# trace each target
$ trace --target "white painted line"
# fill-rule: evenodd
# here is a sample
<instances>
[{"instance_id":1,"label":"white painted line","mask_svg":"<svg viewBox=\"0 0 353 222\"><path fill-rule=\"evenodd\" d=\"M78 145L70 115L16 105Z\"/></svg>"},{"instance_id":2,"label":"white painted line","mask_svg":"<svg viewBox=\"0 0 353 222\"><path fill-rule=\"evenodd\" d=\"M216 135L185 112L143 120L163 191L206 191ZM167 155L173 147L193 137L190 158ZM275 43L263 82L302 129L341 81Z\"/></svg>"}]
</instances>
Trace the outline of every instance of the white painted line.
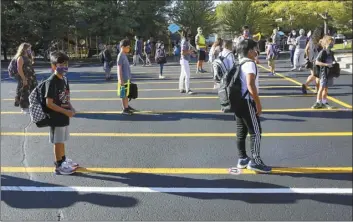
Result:
<instances>
[{"instance_id":1,"label":"white painted line","mask_svg":"<svg viewBox=\"0 0 353 222\"><path fill-rule=\"evenodd\" d=\"M2 186L0 191L9 191L32 192L76 192L99 193L220 193L224 194L231 193L237 193L260 194L352 194L352 188L192 188L182 187L178 188L172 187L84 187L80 186L64 187L46 187L24 186Z\"/></svg>"}]
</instances>

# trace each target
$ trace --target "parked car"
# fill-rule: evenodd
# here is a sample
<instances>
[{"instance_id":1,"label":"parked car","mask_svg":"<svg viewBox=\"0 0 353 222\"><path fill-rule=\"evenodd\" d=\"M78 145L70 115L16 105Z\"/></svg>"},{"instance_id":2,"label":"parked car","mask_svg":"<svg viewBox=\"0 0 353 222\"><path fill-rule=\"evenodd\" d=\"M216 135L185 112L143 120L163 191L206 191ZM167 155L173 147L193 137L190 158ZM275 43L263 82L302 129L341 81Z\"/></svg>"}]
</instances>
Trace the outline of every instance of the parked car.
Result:
<instances>
[{"instance_id":1,"label":"parked car","mask_svg":"<svg viewBox=\"0 0 353 222\"><path fill-rule=\"evenodd\" d=\"M334 37L335 43L343 43L343 42L346 38L347 37L342 34L335 34Z\"/></svg>"}]
</instances>

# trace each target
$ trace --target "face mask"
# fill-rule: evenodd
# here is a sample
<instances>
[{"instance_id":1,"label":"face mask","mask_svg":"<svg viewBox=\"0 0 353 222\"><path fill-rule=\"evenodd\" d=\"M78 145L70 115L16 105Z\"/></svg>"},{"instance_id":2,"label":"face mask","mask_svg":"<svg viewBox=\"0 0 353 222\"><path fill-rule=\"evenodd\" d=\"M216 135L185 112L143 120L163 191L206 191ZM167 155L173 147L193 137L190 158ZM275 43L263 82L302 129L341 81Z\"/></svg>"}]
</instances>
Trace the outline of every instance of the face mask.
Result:
<instances>
[{"instance_id":1,"label":"face mask","mask_svg":"<svg viewBox=\"0 0 353 222\"><path fill-rule=\"evenodd\" d=\"M334 44L332 43L328 45L328 48L331 49L333 48Z\"/></svg>"},{"instance_id":2,"label":"face mask","mask_svg":"<svg viewBox=\"0 0 353 222\"><path fill-rule=\"evenodd\" d=\"M245 31L242 33L246 36L250 35L249 34L249 31Z\"/></svg>"},{"instance_id":3,"label":"face mask","mask_svg":"<svg viewBox=\"0 0 353 222\"><path fill-rule=\"evenodd\" d=\"M296 33L296 32L292 32L292 33L295 37Z\"/></svg>"},{"instance_id":4,"label":"face mask","mask_svg":"<svg viewBox=\"0 0 353 222\"><path fill-rule=\"evenodd\" d=\"M31 50L27 50L27 54L30 55L31 55Z\"/></svg>"},{"instance_id":5,"label":"face mask","mask_svg":"<svg viewBox=\"0 0 353 222\"><path fill-rule=\"evenodd\" d=\"M56 70L57 73L61 74L66 75L66 74L68 71L68 67L57 67Z\"/></svg>"}]
</instances>

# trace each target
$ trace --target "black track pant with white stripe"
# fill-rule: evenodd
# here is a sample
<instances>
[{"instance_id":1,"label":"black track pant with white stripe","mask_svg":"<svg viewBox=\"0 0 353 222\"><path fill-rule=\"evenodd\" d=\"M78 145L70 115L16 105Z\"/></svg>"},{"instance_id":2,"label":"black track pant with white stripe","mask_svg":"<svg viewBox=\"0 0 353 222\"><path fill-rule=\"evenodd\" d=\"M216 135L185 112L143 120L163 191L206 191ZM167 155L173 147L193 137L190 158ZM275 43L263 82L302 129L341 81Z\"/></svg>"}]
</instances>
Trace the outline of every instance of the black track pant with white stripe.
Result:
<instances>
[{"instance_id":1,"label":"black track pant with white stripe","mask_svg":"<svg viewBox=\"0 0 353 222\"><path fill-rule=\"evenodd\" d=\"M252 156L252 160L257 164L262 164L260 156L260 151L261 135L262 131L259 117L256 114L256 106L254 101L250 100L243 100L242 103L237 106L238 111L235 115L236 119L237 133L237 146L239 154L239 158L247 158L245 142L248 132L250 135L250 144Z\"/></svg>"}]
</instances>

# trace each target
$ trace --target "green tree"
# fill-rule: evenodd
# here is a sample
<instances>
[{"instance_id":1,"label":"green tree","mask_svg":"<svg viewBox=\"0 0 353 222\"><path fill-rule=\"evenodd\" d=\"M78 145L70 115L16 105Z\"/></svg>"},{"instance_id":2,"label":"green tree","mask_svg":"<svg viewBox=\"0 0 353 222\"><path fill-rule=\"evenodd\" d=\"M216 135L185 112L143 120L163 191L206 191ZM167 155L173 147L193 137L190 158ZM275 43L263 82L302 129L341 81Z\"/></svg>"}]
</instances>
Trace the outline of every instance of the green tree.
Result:
<instances>
[{"instance_id":1,"label":"green tree","mask_svg":"<svg viewBox=\"0 0 353 222\"><path fill-rule=\"evenodd\" d=\"M197 32L197 27L202 27L204 35L206 36L214 32L215 28L217 25L215 13L215 8L213 0L195 1L186 1L176 1L171 15L172 17L172 21L182 26L182 27L190 29L193 36L195 36Z\"/></svg>"},{"instance_id":2,"label":"green tree","mask_svg":"<svg viewBox=\"0 0 353 222\"><path fill-rule=\"evenodd\" d=\"M269 34L275 26L274 20L270 16L268 12L262 10L267 3L266 2L246 1L231 1L233 2L223 3L218 5L216 11L217 18L218 24L222 27L223 31L227 31L234 32L239 34L243 25L248 25L251 32L254 33L260 32L263 34Z\"/></svg>"}]
</instances>

